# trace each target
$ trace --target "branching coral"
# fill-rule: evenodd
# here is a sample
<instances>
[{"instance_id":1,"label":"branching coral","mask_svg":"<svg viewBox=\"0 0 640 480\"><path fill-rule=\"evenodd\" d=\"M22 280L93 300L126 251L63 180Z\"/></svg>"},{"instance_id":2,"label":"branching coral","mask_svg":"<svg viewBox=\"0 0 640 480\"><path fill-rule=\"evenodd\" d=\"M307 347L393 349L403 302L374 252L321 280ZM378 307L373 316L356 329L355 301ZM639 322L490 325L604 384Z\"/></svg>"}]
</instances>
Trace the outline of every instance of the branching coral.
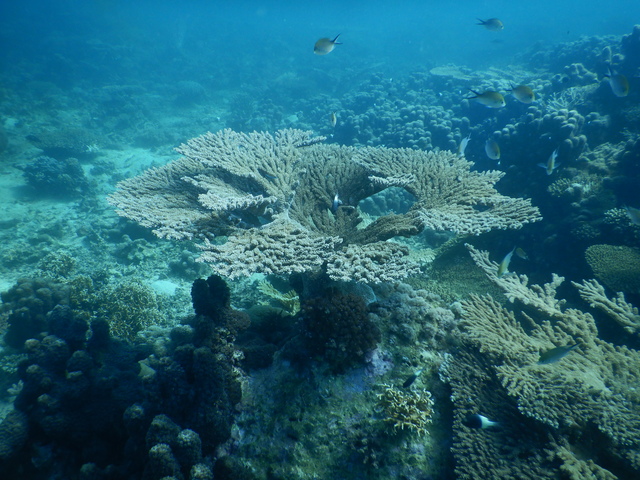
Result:
<instances>
[{"instance_id":1,"label":"branching coral","mask_svg":"<svg viewBox=\"0 0 640 480\"><path fill-rule=\"evenodd\" d=\"M476 234L494 229L520 228L523 224L541 219L538 210L527 200L503 197L492 187L502 176L501 172L472 172L470 163L449 152L428 153L405 149L368 148L360 150L354 148L319 144L324 139L299 130L281 130L273 136L267 133L236 133L227 129L215 134L209 133L191 140L178 149L184 158L119 183L118 190L109 197L119 214L152 229L160 237L198 240L203 253L199 259L210 264L215 272L231 278L255 273L278 274L324 270L330 278L373 283L399 279L417 271L418 265L410 259L408 247L391 239L415 235L425 228ZM365 223L358 206L362 200L391 186L403 188L415 197L415 203L407 213L383 215Z\"/></svg>"},{"instance_id":2,"label":"branching coral","mask_svg":"<svg viewBox=\"0 0 640 480\"><path fill-rule=\"evenodd\" d=\"M640 316L636 307L625 301L624 295L620 292L614 299L609 299L606 295L604 287L595 280L586 280L582 283L571 282L579 291L582 298L589 303L590 307L603 311L608 317L612 319L624 328L627 332L637 334L640 329Z\"/></svg>"},{"instance_id":3,"label":"branching coral","mask_svg":"<svg viewBox=\"0 0 640 480\"><path fill-rule=\"evenodd\" d=\"M549 316L555 316L565 302L561 300L556 299L556 290L563 282L565 278L553 274L551 282L542 286L534 285L528 286L528 279L526 275L509 274L498 276L499 264L490 260L488 252L478 250L470 244L465 244L470 253L474 261L485 273L488 279L502 289L510 302L514 302L516 299L520 301L525 305L529 305Z\"/></svg>"},{"instance_id":4,"label":"branching coral","mask_svg":"<svg viewBox=\"0 0 640 480\"><path fill-rule=\"evenodd\" d=\"M258 285L258 290L270 299L281 305L286 312L291 315L296 315L300 310L300 300L296 290L291 290L285 293L282 293L267 280L261 280ZM268 302L264 303L268 305Z\"/></svg>"},{"instance_id":5,"label":"branching coral","mask_svg":"<svg viewBox=\"0 0 640 480\"><path fill-rule=\"evenodd\" d=\"M386 415L385 421L392 425L394 430L406 430L413 431L421 435L427 434L428 425L432 422L433 406L433 402L430 391L424 390L420 390L402 391L393 386L387 385L383 385L383 391L378 396L382 408Z\"/></svg>"},{"instance_id":6,"label":"branching coral","mask_svg":"<svg viewBox=\"0 0 640 480\"><path fill-rule=\"evenodd\" d=\"M559 461L561 470L573 473L575 479L578 471L590 471L599 478L631 478L640 472L640 456L638 452L638 437L640 433L639 383L640 353L623 346L615 346L599 338L595 322L590 314L576 309L566 308L555 297L560 277L554 277L553 283L542 286L528 286L524 276L497 277L486 253L470 248L474 259L496 284L504 288L509 298L533 306L534 316L513 313L505 309L489 296L472 296L463 302L461 328L472 352L460 356L482 373L477 380L499 386L507 396L500 396L504 411L508 413L511 401L516 403L518 411L526 417L536 431L545 433L538 438L537 455L543 445L548 456L534 459L538 467ZM625 302L608 300L594 281L579 286L583 297L615 318L634 310ZM540 355L556 347L564 347L577 344L571 353L551 363L540 362ZM462 373L452 369L453 361L442 373L451 380L454 390L459 389L454 398L462 398L464 387L455 382ZM470 405L459 404L462 413L471 411ZM463 432L458 437L463 444L468 440ZM600 438L596 452L592 439ZM578 459L572 452L582 451ZM488 408L485 403L474 408ZM602 462L605 457L616 461Z\"/></svg>"}]
</instances>

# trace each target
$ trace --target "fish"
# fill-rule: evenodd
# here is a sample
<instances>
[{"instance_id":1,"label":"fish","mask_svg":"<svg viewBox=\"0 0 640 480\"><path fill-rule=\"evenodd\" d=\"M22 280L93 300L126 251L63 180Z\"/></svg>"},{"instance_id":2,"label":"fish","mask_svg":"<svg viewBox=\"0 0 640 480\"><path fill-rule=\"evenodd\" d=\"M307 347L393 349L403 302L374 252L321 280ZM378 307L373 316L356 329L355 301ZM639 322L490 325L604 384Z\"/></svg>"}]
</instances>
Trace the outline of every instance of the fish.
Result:
<instances>
[{"instance_id":1,"label":"fish","mask_svg":"<svg viewBox=\"0 0 640 480\"><path fill-rule=\"evenodd\" d=\"M336 193L333 200L331 208L332 213L336 213L339 207L343 204L342 200L340 200L338 193Z\"/></svg>"},{"instance_id":2,"label":"fish","mask_svg":"<svg viewBox=\"0 0 640 480\"><path fill-rule=\"evenodd\" d=\"M258 173L265 178L269 180L273 181L277 179L277 177L267 172L263 169L262 168L258 168Z\"/></svg>"},{"instance_id":3,"label":"fish","mask_svg":"<svg viewBox=\"0 0 640 480\"><path fill-rule=\"evenodd\" d=\"M333 40L329 38L324 37L317 40L314 46L314 53L318 55L325 55L333 51L336 45L341 45L342 43L337 41L338 37L342 34L337 34Z\"/></svg>"},{"instance_id":4,"label":"fish","mask_svg":"<svg viewBox=\"0 0 640 480\"><path fill-rule=\"evenodd\" d=\"M549 364L554 363L560 360L570 353L579 343L575 343L575 344L557 347L548 350L540 354L540 357L537 363L539 365L545 365Z\"/></svg>"},{"instance_id":5,"label":"fish","mask_svg":"<svg viewBox=\"0 0 640 480\"><path fill-rule=\"evenodd\" d=\"M461 158L465 156L465 151L469 141L470 141L470 133L468 136L462 139L458 147L458 149L457 154L459 158Z\"/></svg>"},{"instance_id":6,"label":"fish","mask_svg":"<svg viewBox=\"0 0 640 480\"><path fill-rule=\"evenodd\" d=\"M478 414L471 414L466 417L462 422L462 424L470 428L479 429L485 429L501 425L497 422L493 421L482 415Z\"/></svg>"},{"instance_id":7,"label":"fish","mask_svg":"<svg viewBox=\"0 0 640 480\"><path fill-rule=\"evenodd\" d=\"M514 247L509 253L505 255L505 256L499 265L497 272L498 279L499 278L500 278L504 276L504 275L508 273L508 269L512 256L516 249L516 247Z\"/></svg>"},{"instance_id":8,"label":"fish","mask_svg":"<svg viewBox=\"0 0 640 480\"><path fill-rule=\"evenodd\" d=\"M625 209L627 214L630 219L632 224L636 225L640 225L640 209L634 208L635 207L624 206Z\"/></svg>"},{"instance_id":9,"label":"fish","mask_svg":"<svg viewBox=\"0 0 640 480\"><path fill-rule=\"evenodd\" d=\"M510 90L511 94L519 101L525 104L529 104L535 101L536 96L534 91L529 87L525 85L519 85L514 87Z\"/></svg>"},{"instance_id":10,"label":"fish","mask_svg":"<svg viewBox=\"0 0 640 480\"><path fill-rule=\"evenodd\" d=\"M485 151L488 157L493 160L500 160L501 153L500 148L498 144L495 140L491 139L487 139L485 143Z\"/></svg>"},{"instance_id":11,"label":"fish","mask_svg":"<svg viewBox=\"0 0 640 480\"><path fill-rule=\"evenodd\" d=\"M620 97L627 97L630 88L628 80L625 75L621 74L617 74L613 72L609 68L609 73L604 76L608 79L611 89L615 96Z\"/></svg>"},{"instance_id":12,"label":"fish","mask_svg":"<svg viewBox=\"0 0 640 480\"><path fill-rule=\"evenodd\" d=\"M409 388L415 381L419 376L422 373L423 369L419 369L407 378L403 384L403 388Z\"/></svg>"},{"instance_id":13,"label":"fish","mask_svg":"<svg viewBox=\"0 0 640 480\"><path fill-rule=\"evenodd\" d=\"M473 93L474 93L476 97L468 97L467 100L474 100L479 103L489 108L503 108L506 104L505 99L501 93L494 91L486 91L482 93L479 93L473 90L469 89Z\"/></svg>"},{"instance_id":14,"label":"fish","mask_svg":"<svg viewBox=\"0 0 640 480\"><path fill-rule=\"evenodd\" d=\"M515 249L515 253L518 257L522 259L527 260L529 259L527 253L521 248L519 247Z\"/></svg>"},{"instance_id":15,"label":"fish","mask_svg":"<svg viewBox=\"0 0 640 480\"><path fill-rule=\"evenodd\" d=\"M330 115L330 123L332 128L335 128L337 124L337 114L336 112L332 112Z\"/></svg>"},{"instance_id":16,"label":"fish","mask_svg":"<svg viewBox=\"0 0 640 480\"><path fill-rule=\"evenodd\" d=\"M480 25L491 31L500 31L504 29L504 25L502 21L501 21L497 18L491 18L487 20L483 20L478 18L476 19L481 23L477 23L476 25Z\"/></svg>"},{"instance_id":17,"label":"fish","mask_svg":"<svg viewBox=\"0 0 640 480\"><path fill-rule=\"evenodd\" d=\"M558 155L558 148L556 148L552 153L547 161L547 163L540 163L537 165L547 170L546 171L547 175L551 175L555 169L559 167L560 163L556 163L556 159Z\"/></svg>"}]
</instances>

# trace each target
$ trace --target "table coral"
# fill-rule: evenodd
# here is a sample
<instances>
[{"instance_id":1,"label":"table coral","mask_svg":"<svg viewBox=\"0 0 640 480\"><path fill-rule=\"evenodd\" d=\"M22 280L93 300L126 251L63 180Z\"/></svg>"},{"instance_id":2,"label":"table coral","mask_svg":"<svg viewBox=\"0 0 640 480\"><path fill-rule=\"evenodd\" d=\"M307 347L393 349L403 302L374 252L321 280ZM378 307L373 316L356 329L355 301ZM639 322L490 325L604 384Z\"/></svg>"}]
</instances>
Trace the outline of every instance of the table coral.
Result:
<instances>
[{"instance_id":1,"label":"table coral","mask_svg":"<svg viewBox=\"0 0 640 480\"><path fill-rule=\"evenodd\" d=\"M283 274L324 270L333 279L376 283L402 278L417 271L419 266L409 258L409 248L393 238L417 235L425 228L477 234L494 229L516 229L541 218L529 200L501 196L493 186L504 174L498 171L480 172L470 170L473 164L450 152L423 152L407 149L368 148L362 149L320 144L324 137L312 137L310 133L297 130L281 130L273 136L267 133L237 133L227 129L214 134L209 133L191 140L177 150L185 156L163 167L151 169L139 176L119 183L118 188L109 198L119 214L150 228L160 237L198 240L203 253L199 260L210 264L215 272L233 278L254 273ZM414 205L406 213L383 215L366 224L358 206L360 201L390 187L400 187L415 197Z\"/></svg>"}]
</instances>

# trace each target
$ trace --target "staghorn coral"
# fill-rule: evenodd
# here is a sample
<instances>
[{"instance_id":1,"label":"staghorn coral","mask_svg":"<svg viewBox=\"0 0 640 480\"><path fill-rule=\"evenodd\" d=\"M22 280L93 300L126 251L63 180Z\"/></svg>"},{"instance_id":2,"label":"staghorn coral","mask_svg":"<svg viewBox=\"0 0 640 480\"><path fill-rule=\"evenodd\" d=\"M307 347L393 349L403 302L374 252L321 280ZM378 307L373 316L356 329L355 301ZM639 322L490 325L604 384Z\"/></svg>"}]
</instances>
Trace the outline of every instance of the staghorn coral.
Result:
<instances>
[{"instance_id":1,"label":"staghorn coral","mask_svg":"<svg viewBox=\"0 0 640 480\"><path fill-rule=\"evenodd\" d=\"M433 401L430 392L424 389L420 390L416 390L402 391L396 387L390 385L382 384L383 391L378 396L380 405L387 417L383 420L392 426L394 431L401 430L406 430L417 433L419 435L426 435L429 424L432 422L433 408Z\"/></svg>"},{"instance_id":2,"label":"staghorn coral","mask_svg":"<svg viewBox=\"0 0 640 480\"><path fill-rule=\"evenodd\" d=\"M585 256L586 260L593 271L596 278L614 291L635 294L640 293L640 251L632 247L601 244L593 245L586 249Z\"/></svg>"},{"instance_id":3,"label":"staghorn coral","mask_svg":"<svg viewBox=\"0 0 640 480\"><path fill-rule=\"evenodd\" d=\"M483 479L491 480L536 478L537 479L556 478L556 466L546 450L549 433L535 426L533 421L522 414L499 382L489 360L478 352L465 349L454 355L447 355L440 369L439 375L442 381L450 385L452 390L451 399L453 406L453 434L451 450L456 460L455 465L456 478L468 480ZM481 414L500 423L501 427L491 431L471 429L464 425L465 417L475 414Z\"/></svg>"},{"instance_id":4,"label":"staghorn coral","mask_svg":"<svg viewBox=\"0 0 640 480\"><path fill-rule=\"evenodd\" d=\"M579 291L581 297L593 308L603 311L608 317L612 319L624 328L627 332L637 334L640 329L640 316L636 307L625 301L623 293L619 292L614 299L609 299L606 294L603 286L599 284L596 280L586 280L582 283L571 282Z\"/></svg>"},{"instance_id":5,"label":"staghorn coral","mask_svg":"<svg viewBox=\"0 0 640 480\"><path fill-rule=\"evenodd\" d=\"M464 333L463 340L473 350L463 357L471 364L466 366L484 371L484 382L498 383L507 396L499 396L506 412L511 402L515 402L520 413L535 423L535 430L545 432L538 441L548 453L547 462L551 459L562 464L561 470L574 472L572 478L580 478L578 471L592 471L597 478L630 478L639 474L640 464L637 439L640 432L639 383L640 353L623 346L615 346L600 339L593 317L588 313L572 308L563 309L563 303L554 298L559 276L549 285L528 287L523 275L510 282L499 282L509 297L534 306L535 315L510 313L489 296L473 296L463 302L461 328ZM563 346L578 342L578 347L569 355L549 365L538 365L539 354L557 346ZM474 260L486 269L487 252L471 251ZM618 312L629 305L616 302L616 309L601 308L607 313ZM595 284L587 283L580 293L593 304L584 292ZM455 381L457 373L452 374L445 369L445 375ZM582 451L579 460L567 452ZM600 298L596 301L607 307L611 307ZM611 462L602 462L605 457L616 460ZM593 438L601 438L596 448ZM541 316L550 320L535 320Z\"/></svg>"},{"instance_id":6,"label":"staghorn coral","mask_svg":"<svg viewBox=\"0 0 640 480\"><path fill-rule=\"evenodd\" d=\"M513 303L516 299L526 305L529 305L541 312L547 315L552 316L556 314L565 302L555 298L556 290L565 279L553 273L551 282L543 286L533 285L529 286L527 275L505 274L499 277L498 272L499 264L490 260L488 252L479 250L469 244L465 244L477 266L481 268L485 273L488 279L503 290L508 300Z\"/></svg>"},{"instance_id":7,"label":"staghorn coral","mask_svg":"<svg viewBox=\"0 0 640 480\"><path fill-rule=\"evenodd\" d=\"M429 153L405 149L367 148L363 149L319 144L323 139L298 130L281 130L273 136L267 133L242 134L227 130L194 138L177 150L185 156L163 167L151 169L139 176L119 183L118 190L108 198L119 214L152 229L160 237L198 240L203 252L199 260L211 264L214 272L232 278L256 273L285 274L323 270L334 280L351 280L370 283L397 280L417 271L418 264L410 259L408 246L390 240L396 237L416 235L425 228L454 231L465 234L476 234L494 229L519 228L524 224L541 219L531 201L501 196L493 187L503 174L495 171L482 173L470 171L472 164L449 152ZM414 205L404 214L386 214L366 223L358 206L361 201L389 187L401 187L415 197Z\"/></svg>"},{"instance_id":8,"label":"staghorn coral","mask_svg":"<svg viewBox=\"0 0 640 480\"><path fill-rule=\"evenodd\" d=\"M293 316L297 314L300 310L300 299L298 293L292 289L285 293L284 293L279 290L271 283L267 280L261 280L258 284L258 290L264 295L270 299L270 301L261 302L261 304L268 305L272 301L281 306L286 313Z\"/></svg>"}]
</instances>

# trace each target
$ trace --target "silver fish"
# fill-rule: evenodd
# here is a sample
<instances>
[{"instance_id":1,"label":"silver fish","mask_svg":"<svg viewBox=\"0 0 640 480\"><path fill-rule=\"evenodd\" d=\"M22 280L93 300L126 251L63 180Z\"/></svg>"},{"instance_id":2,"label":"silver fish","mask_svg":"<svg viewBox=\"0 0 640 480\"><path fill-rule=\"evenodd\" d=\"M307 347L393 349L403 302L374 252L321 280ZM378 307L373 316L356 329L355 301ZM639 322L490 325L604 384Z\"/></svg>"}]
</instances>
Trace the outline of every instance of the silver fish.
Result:
<instances>
[{"instance_id":1,"label":"silver fish","mask_svg":"<svg viewBox=\"0 0 640 480\"><path fill-rule=\"evenodd\" d=\"M577 344L556 347L548 350L540 354L540 357L537 363L539 365L545 365L549 364L554 363L560 360L570 353L579 343L575 343Z\"/></svg>"}]
</instances>

